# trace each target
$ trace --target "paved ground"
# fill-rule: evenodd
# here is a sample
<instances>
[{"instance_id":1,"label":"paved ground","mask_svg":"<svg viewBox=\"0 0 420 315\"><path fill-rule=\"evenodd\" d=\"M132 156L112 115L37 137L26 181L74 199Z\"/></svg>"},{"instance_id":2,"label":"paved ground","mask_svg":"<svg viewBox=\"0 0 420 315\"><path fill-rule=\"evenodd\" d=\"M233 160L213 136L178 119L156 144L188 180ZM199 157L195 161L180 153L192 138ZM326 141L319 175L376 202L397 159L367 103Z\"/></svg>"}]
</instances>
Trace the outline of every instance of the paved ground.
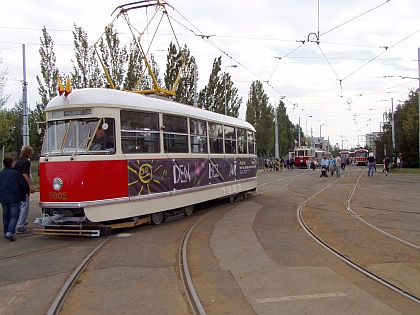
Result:
<instances>
[{"instance_id":1,"label":"paved ground","mask_svg":"<svg viewBox=\"0 0 420 315\"><path fill-rule=\"evenodd\" d=\"M205 218L193 231L188 249L189 264L195 286L207 314L420 314L420 305L403 298L360 274L324 249L303 231L297 220L297 207L325 185L332 185L304 208L304 216L313 229L324 235L339 239L341 244L350 237L361 249L365 247L361 237L366 232L353 234L349 213L345 212L345 201L360 174L359 185L351 201L354 210L378 225L414 242L420 240L419 216L420 176L398 175L386 177L382 174L367 178L360 167L345 171L339 180L335 177L319 178L318 171L297 170L278 172L260 172L259 177L259 192L244 201L231 204ZM74 287L61 314L189 314L177 272L178 243L186 227L206 210L201 210L193 216L155 226L146 226L124 231L97 256L80 278L80 283ZM24 252L47 243L51 246L66 247L42 256L9 261L1 261L0 314L45 314L45 309L54 298L54 292L86 253L98 243L98 239L86 239L47 237L35 238L29 235L18 235L18 241L13 243L4 242L0 244L0 255L4 256ZM374 245L369 245L370 255L365 257L372 269L396 267L396 263L388 263L389 254L380 256L379 264L374 261ZM419 264L405 262L403 270L412 272L410 277L415 283L420 274ZM36 194L32 199L31 220L36 216ZM410 220L401 220L402 215L410 215Z\"/></svg>"}]
</instances>

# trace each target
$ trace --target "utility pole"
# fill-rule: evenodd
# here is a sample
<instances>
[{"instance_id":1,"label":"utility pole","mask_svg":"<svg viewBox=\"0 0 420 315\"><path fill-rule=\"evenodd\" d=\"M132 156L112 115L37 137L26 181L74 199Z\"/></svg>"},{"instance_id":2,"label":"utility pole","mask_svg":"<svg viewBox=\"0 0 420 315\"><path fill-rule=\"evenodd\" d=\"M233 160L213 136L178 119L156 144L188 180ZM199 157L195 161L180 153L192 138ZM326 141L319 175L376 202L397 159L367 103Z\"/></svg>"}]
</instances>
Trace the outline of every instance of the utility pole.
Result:
<instances>
[{"instance_id":1,"label":"utility pole","mask_svg":"<svg viewBox=\"0 0 420 315\"><path fill-rule=\"evenodd\" d=\"M396 147L395 144L395 122L393 106L393 98L391 98L391 119L392 135L392 144L394 151Z\"/></svg>"},{"instance_id":2,"label":"utility pole","mask_svg":"<svg viewBox=\"0 0 420 315\"><path fill-rule=\"evenodd\" d=\"M23 146L28 146L29 144L29 134L28 117L27 96L27 89L26 74L26 70L25 49L25 44L22 44L23 64L23 81L22 86L23 84L23 111L22 116L23 124L22 128Z\"/></svg>"},{"instance_id":3,"label":"utility pole","mask_svg":"<svg viewBox=\"0 0 420 315\"><path fill-rule=\"evenodd\" d=\"M418 48L418 63L419 83L419 87L417 95L418 96L418 100L419 118L419 157L418 163L419 161L419 169L420 167L420 48Z\"/></svg>"}]
</instances>

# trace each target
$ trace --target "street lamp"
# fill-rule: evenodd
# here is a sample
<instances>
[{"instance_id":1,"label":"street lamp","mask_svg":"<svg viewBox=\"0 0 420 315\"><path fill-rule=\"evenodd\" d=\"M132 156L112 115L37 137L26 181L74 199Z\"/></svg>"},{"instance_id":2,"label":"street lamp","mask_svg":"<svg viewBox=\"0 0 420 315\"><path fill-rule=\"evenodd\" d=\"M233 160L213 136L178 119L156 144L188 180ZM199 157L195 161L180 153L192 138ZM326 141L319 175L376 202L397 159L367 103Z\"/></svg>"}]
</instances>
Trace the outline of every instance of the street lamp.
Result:
<instances>
[{"instance_id":1,"label":"street lamp","mask_svg":"<svg viewBox=\"0 0 420 315\"><path fill-rule=\"evenodd\" d=\"M235 68L238 66L236 65L230 65L225 67L224 78L224 91L225 107L225 115L227 115L227 104L226 87L226 69L229 67Z\"/></svg>"},{"instance_id":2,"label":"street lamp","mask_svg":"<svg viewBox=\"0 0 420 315\"><path fill-rule=\"evenodd\" d=\"M278 134L278 117L277 112L278 114L278 108L276 105L276 101L278 100L282 101L281 100L285 98L285 96L281 96L281 97L276 99L275 102L275 158L278 159L279 159L279 151Z\"/></svg>"}]
</instances>

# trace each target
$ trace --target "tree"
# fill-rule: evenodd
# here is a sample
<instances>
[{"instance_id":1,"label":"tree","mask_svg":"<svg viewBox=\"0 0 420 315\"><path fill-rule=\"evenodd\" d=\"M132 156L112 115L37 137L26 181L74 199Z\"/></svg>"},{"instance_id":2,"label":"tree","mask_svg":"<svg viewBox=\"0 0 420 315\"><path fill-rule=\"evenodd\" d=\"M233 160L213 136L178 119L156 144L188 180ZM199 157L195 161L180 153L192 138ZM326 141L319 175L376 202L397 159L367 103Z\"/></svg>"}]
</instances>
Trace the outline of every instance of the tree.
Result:
<instances>
[{"instance_id":1,"label":"tree","mask_svg":"<svg viewBox=\"0 0 420 315\"><path fill-rule=\"evenodd\" d=\"M9 133L7 137L7 142L6 146L8 151L13 152L20 152L22 145L22 119L23 103L21 99L18 104L17 102L14 107L8 112L7 117L9 124Z\"/></svg>"},{"instance_id":2,"label":"tree","mask_svg":"<svg viewBox=\"0 0 420 315\"><path fill-rule=\"evenodd\" d=\"M72 87L76 89L85 88L100 87L104 86L104 76L101 69L99 67L98 61L93 46L89 46L87 33L81 27L77 27L75 23L74 26L75 30L73 32L75 60L72 60L73 67L73 71L71 74L71 79Z\"/></svg>"},{"instance_id":3,"label":"tree","mask_svg":"<svg viewBox=\"0 0 420 315\"><path fill-rule=\"evenodd\" d=\"M10 151L8 147L10 143L9 138L10 133L13 125L12 116L10 110L2 109L0 109L0 146L4 146L8 152L9 151Z\"/></svg>"},{"instance_id":4,"label":"tree","mask_svg":"<svg viewBox=\"0 0 420 315\"><path fill-rule=\"evenodd\" d=\"M105 39L102 37L99 43L99 48L102 55L102 60L105 66L116 89L121 89L123 85L124 76L126 72L126 65L128 58L127 47L124 45L121 46L120 40L116 31L113 27L114 26L110 26L105 28Z\"/></svg>"},{"instance_id":5,"label":"tree","mask_svg":"<svg viewBox=\"0 0 420 315\"><path fill-rule=\"evenodd\" d=\"M211 75L210 73L208 84L199 92L198 101L198 106L205 109L210 111L215 112L221 113L221 105L223 101L221 97L219 79L218 73L220 72L221 68L221 56L214 60Z\"/></svg>"},{"instance_id":6,"label":"tree","mask_svg":"<svg viewBox=\"0 0 420 315\"><path fill-rule=\"evenodd\" d=\"M260 156L272 156L274 153L274 115L273 108L268 105L268 96L264 93L263 84L259 81L254 81L251 85L248 97L246 115L246 121L250 123L255 127L257 136L257 154Z\"/></svg>"},{"instance_id":7,"label":"tree","mask_svg":"<svg viewBox=\"0 0 420 315\"><path fill-rule=\"evenodd\" d=\"M127 71L123 86L124 90L134 90L136 87L138 81L143 73L142 59L140 49L134 37L130 42L130 51L128 60L128 64ZM138 89L145 89L147 85L144 76L141 82L138 87Z\"/></svg>"},{"instance_id":8,"label":"tree","mask_svg":"<svg viewBox=\"0 0 420 315\"><path fill-rule=\"evenodd\" d=\"M54 47L54 42L44 26L42 30L42 37L40 37L40 47L39 51L41 59L40 63L42 79L37 75L36 77L38 84L38 91L41 101L37 103L33 113L33 120L37 122L41 122L45 121L44 110L50 100L57 95L58 87L57 82L58 82L57 78L59 72L55 64L56 62L56 57L53 49ZM45 131L45 126L40 124L41 133L34 133L35 138L30 140L32 146L35 152L39 152L41 148L40 144Z\"/></svg>"},{"instance_id":9,"label":"tree","mask_svg":"<svg viewBox=\"0 0 420 315\"><path fill-rule=\"evenodd\" d=\"M8 72L7 68L6 70L0 72L0 109L5 105L8 100L10 96L11 95L4 95L4 88L6 84L7 80L6 76ZM0 60L0 65L2 62L0 58Z\"/></svg>"},{"instance_id":10,"label":"tree","mask_svg":"<svg viewBox=\"0 0 420 315\"><path fill-rule=\"evenodd\" d=\"M381 162L386 155L396 162L397 155L402 154L404 162L404 167L419 167L419 159L418 155L419 149L419 124L418 101L418 91L409 91L408 98L402 105L398 105L394 113L395 127L395 150L393 149L392 138L392 113L387 113L386 116L387 120L383 126L382 134L375 139L376 151L376 158Z\"/></svg>"},{"instance_id":11,"label":"tree","mask_svg":"<svg viewBox=\"0 0 420 315\"><path fill-rule=\"evenodd\" d=\"M237 88L234 88L230 75L224 73L222 74L218 74L221 70L221 56L214 60L212 71L210 75L208 84L200 91L198 99L199 107L215 112L223 114L225 113L225 92L226 96L227 106L226 111L227 115L234 117L239 117L239 109L243 99L238 97L238 92ZM226 81L226 92L225 89L225 79Z\"/></svg>"},{"instance_id":12,"label":"tree","mask_svg":"<svg viewBox=\"0 0 420 315\"><path fill-rule=\"evenodd\" d=\"M186 45L183 46L182 51L186 60L185 62L185 66L182 72L179 80L178 85L175 91L176 95L175 94L174 100L189 105L193 105L194 101L194 78L195 58L191 56L190 51ZM180 72L183 60L181 54L181 52L177 50L176 46L171 42L168 49L166 70L164 76L165 89L172 90L179 72Z\"/></svg>"},{"instance_id":13,"label":"tree","mask_svg":"<svg viewBox=\"0 0 420 315\"><path fill-rule=\"evenodd\" d=\"M289 119L287 114L285 105L283 101L280 101L277 108L278 128L279 152L283 156L287 155L289 151L293 150L295 143L293 133L293 125Z\"/></svg>"},{"instance_id":14,"label":"tree","mask_svg":"<svg viewBox=\"0 0 420 315\"><path fill-rule=\"evenodd\" d=\"M394 116L395 122L395 133L396 151L394 157L400 154L403 156L404 166L409 167L419 167L419 127L418 96L418 91L410 91L408 98L403 105L397 106Z\"/></svg>"}]
</instances>

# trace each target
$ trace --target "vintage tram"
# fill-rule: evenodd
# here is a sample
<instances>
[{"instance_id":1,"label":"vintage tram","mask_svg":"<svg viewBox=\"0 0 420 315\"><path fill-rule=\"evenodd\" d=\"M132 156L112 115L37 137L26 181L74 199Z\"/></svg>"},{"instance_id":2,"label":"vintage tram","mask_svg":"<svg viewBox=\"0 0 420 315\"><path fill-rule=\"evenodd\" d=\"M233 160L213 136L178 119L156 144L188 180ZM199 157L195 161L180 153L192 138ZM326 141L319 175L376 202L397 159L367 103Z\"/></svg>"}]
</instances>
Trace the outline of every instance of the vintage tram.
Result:
<instances>
[{"instance_id":1,"label":"vintage tram","mask_svg":"<svg viewBox=\"0 0 420 315\"><path fill-rule=\"evenodd\" d=\"M358 149L354 151L354 155L355 165L364 165L366 166L368 162L367 163L368 155L368 150L364 149Z\"/></svg>"},{"instance_id":2,"label":"vintage tram","mask_svg":"<svg viewBox=\"0 0 420 315\"><path fill-rule=\"evenodd\" d=\"M255 142L255 130L252 125L242 120L182 104L157 96L150 96L110 89L90 88L72 91L67 97L58 96L51 100L45 110L47 123L40 160L40 205L43 214L35 222L42 227L36 233L98 236L109 232L112 227L132 226L150 221L156 224L175 216L191 215L194 204L218 198L234 198L256 189L257 161Z\"/></svg>"}]
</instances>

